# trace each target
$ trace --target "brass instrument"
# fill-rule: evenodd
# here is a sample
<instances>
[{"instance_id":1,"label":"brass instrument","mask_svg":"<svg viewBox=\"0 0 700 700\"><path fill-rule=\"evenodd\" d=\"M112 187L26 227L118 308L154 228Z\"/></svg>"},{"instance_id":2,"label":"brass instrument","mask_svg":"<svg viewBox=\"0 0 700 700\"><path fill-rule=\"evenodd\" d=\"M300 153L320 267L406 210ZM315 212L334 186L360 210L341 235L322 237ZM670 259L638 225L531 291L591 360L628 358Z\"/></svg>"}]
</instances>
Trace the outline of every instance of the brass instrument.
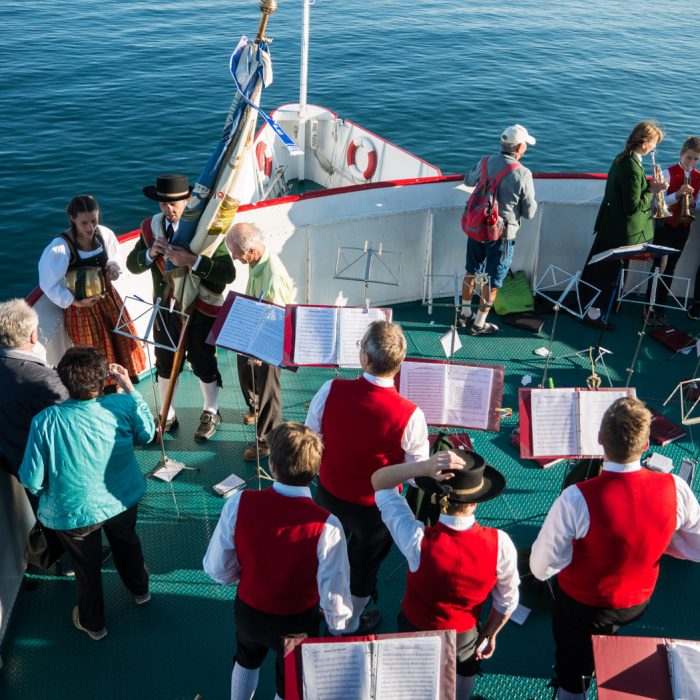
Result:
<instances>
[{"instance_id":1,"label":"brass instrument","mask_svg":"<svg viewBox=\"0 0 700 700\"><path fill-rule=\"evenodd\" d=\"M672 214L666 205L663 191L654 194L654 200L655 206L653 216L654 219L669 218ZM651 150L651 155L653 175L653 180L656 182L664 182L661 167L656 164L655 159L655 152Z\"/></svg>"},{"instance_id":2,"label":"brass instrument","mask_svg":"<svg viewBox=\"0 0 700 700\"><path fill-rule=\"evenodd\" d=\"M679 221L684 224L691 224L695 219L695 217L691 210L691 206L692 194L684 194L681 198L681 208L679 216ZM689 174L686 170L683 183L688 184L689 180Z\"/></svg>"}]
</instances>

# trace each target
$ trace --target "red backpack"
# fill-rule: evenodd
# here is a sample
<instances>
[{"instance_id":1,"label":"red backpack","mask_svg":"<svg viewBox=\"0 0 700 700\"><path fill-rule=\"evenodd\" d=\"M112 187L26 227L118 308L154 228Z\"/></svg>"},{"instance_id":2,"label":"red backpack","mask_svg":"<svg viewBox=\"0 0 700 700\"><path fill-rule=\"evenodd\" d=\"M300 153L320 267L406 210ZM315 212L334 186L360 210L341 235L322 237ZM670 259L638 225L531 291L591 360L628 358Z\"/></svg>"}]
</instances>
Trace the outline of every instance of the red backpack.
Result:
<instances>
[{"instance_id":1,"label":"red backpack","mask_svg":"<svg viewBox=\"0 0 700 700\"><path fill-rule=\"evenodd\" d=\"M505 230L504 221L499 215L496 197L497 189L502 179L510 172L520 167L520 163L516 162L508 165L490 181L487 176L487 167L488 157L483 157L482 162L482 174L480 182L478 183L467 201L461 221L462 229L467 236L481 242L500 240Z\"/></svg>"}]
</instances>

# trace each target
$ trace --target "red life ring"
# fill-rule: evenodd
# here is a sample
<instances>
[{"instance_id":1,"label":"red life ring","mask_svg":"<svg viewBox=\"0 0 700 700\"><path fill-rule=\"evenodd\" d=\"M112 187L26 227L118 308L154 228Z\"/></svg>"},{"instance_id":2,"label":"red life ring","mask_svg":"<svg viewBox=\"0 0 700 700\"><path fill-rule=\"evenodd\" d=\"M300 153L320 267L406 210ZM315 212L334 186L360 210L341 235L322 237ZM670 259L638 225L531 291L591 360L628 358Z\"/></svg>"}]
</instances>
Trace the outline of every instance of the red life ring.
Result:
<instances>
[{"instance_id":1,"label":"red life ring","mask_svg":"<svg viewBox=\"0 0 700 700\"><path fill-rule=\"evenodd\" d=\"M257 145L255 151L258 167L260 171L268 178L271 176L272 170L272 156L267 143L261 140Z\"/></svg>"},{"instance_id":2,"label":"red life ring","mask_svg":"<svg viewBox=\"0 0 700 700\"><path fill-rule=\"evenodd\" d=\"M370 180L376 170L378 162L377 152L372 143L364 139L359 138L352 141L349 146L347 152L347 164L355 176ZM357 150L363 147L367 152L367 165L364 171L360 170L357 164Z\"/></svg>"}]
</instances>

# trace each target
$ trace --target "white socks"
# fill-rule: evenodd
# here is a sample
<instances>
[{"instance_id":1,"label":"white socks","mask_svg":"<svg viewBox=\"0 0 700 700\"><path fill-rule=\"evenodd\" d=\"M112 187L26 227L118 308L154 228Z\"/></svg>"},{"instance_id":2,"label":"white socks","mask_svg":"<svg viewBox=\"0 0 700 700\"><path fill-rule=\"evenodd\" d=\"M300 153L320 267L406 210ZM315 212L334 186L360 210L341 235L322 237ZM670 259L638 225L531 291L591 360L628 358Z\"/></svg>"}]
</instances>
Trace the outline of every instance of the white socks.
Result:
<instances>
[{"instance_id":1,"label":"white socks","mask_svg":"<svg viewBox=\"0 0 700 700\"><path fill-rule=\"evenodd\" d=\"M160 397L160 401L161 411L165 401L165 400L169 383L169 379L158 376L158 385ZM170 420L175 417L174 402L175 397L179 383L179 377L178 377L172 399L168 410L167 419Z\"/></svg>"},{"instance_id":2,"label":"white socks","mask_svg":"<svg viewBox=\"0 0 700 700\"><path fill-rule=\"evenodd\" d=\"M231 700L252 700L254 694L257 686L260 669L247 669L235 663L233 669L231 679Z\"/></svg>"},{"instance_id":3,"label":"white socks","mask_svg":"<svg viewBox=\"0 0 700 700\"><path fill-rule=\"evenodd\" d=\"M476 675L472 676L466 676L456 675L456 700L467 700L471 697L476 681Z\"/></svg>"},{"instance_id":4,"label":"white socks","mask_svg":"<svg viewBox=\"0 0 700 700\"><path fill-rule=\"evenodd\" d=\"M361 614L372 598L370 596L362 597L358 597L351 594L351 600L353 608L353 615L347 624L347 629L353 629L353 625L357 623Z\"/></svg>"},{"instance_id":5,"label":"white socks","mask_svg":"<svg viewBox=\"0 0 700 700\"><path fill-rule=\"evenodd\" d=\"M484 326L488 312L488 310L486 311L479 310L474 321L474 325L480 328Z\"/></svg>"},{"instance_id":6,"label":"white socks","mask_svg":"<svg viewBox=\"0 0 700 700\"><path fill-rule=\"evenodd\" d=\"M203 410L216 414L218 411L218 400L220 388L216 381L208 383L205 383L200 380L200 386L202 394L204 398L204 405Z\"/></svg>"},{"instance_id":7,"label":"white socks","mask_svg":"<svg viewBox=\"0 0 700 700\"><path fill-rule=\"evenodd\" d=\"M463 317L467 319L471 317L473 312L471 306L470 302L462 302L460 313Z\"/></svg>"}]
</instances>

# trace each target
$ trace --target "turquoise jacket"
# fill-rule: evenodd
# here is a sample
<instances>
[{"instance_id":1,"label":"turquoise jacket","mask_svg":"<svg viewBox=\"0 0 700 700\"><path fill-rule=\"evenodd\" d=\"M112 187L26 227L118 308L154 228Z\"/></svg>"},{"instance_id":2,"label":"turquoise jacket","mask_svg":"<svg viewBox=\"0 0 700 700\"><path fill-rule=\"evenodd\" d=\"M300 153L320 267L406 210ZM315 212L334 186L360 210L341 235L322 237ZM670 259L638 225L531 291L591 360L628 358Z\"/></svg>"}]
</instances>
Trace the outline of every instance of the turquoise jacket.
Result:
<instances>
[{"instance_id":1,"label":"turquoise jacket","mask_svg":"<svg viewBox=\"0 0 700 700\"><path fill-rule=\"evenodd\" d=\"M134 444L145 445L153 438L155 426L150 410L138 392L127 394L114 394L84 401L69 399L61 404L47 408L37 414L32 421L27 445L19 473L20 481L33 493L39 497L38 520L48 527L57 530L67 530L97 524L123 512L137 503L145 492L145 481L135 457Z\"/></svg>"}]
</instances>

